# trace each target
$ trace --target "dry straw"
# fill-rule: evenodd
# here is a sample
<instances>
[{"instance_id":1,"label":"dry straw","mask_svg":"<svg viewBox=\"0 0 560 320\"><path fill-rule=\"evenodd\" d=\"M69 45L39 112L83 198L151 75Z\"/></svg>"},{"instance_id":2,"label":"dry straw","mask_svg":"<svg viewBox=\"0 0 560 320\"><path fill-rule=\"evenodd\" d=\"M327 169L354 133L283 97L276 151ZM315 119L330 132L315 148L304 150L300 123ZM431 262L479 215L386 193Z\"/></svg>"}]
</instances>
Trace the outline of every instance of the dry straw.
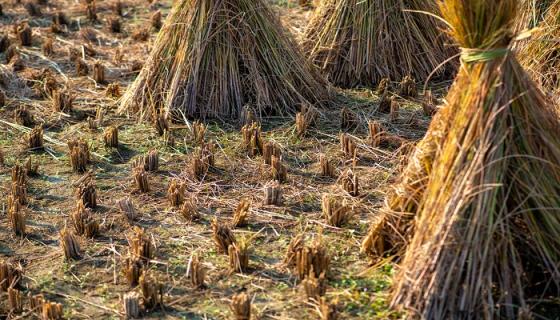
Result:
<instances>
[{"instance_id":1,"label":"dry straw","mask_svg":"<svg viewBox=\"0 0 560 320\"><path fill-rule=\"evenodd\" d=\"M312 61L323 70L331 82L342 87L351 87L359 85L373 86L384 78L401 79L410 74L417 79L425 80L436 68L435 77L442 79L451 77L455 69L455 63L445 63L456 51L448 46L449 39L440 31L442 24L439 20L430 15L438 12L435 0L324 0L320 5L305 32L304 49Z\"/></svg>"},{"instance_id":2,"label":"dry straw","mask_svg":"<svg viewBox=\"0 0 560 320\"><path fill-rule=\"evenodd\" d=\"M315 277L315 275L312 271L301 283L301 287L304 294L307 299L314 301L319 301L322 296L324 296L327 290L327 281L323 272L319 277Z\"/></svg>"},{"instance_id":3,"label":"dry straw","mask_svg":"<svg viewBox=\"0 0 560 320\"><path fill-rule=\"evenodd\" d=\"M117 205L122 213L127 217L128 221L134 221L138 216L138 214L130 197L127 197L120 199L117 201Z\"/></svg>"},{"instance_id":4,"label":"dry straw","mask_svg":"<svg viewBox=\"0 0 560 320\"><path fill-rule=\"evenodd\" d=\"M172 207L178 207L182 205L184 201L185 197L185 190L186 186L181 180L177 178L173 178L170 183L169 188L168 186L167 197L169 202Z\"/></svg>"},{"instance_id":5,"label":"dry straw","mask_svg":"<svg viewBox=\"0 0 560 320\"><path fill-rule=\"evenodd\" d=\"M82 139L76 139L68 141L68 145L70 158L71 167L74 172L81 172L81 173L85 172L87 168L87 164L90 162L91 158L88 144Z\"/></svg>"},{"instance_id":6,"label":"dry straw","mask_svg":"<svg viewBox=\"0 0 560 320\"><path fill-rule=\"evenodd\" d=\"M530 71L534 78L548 93L552 93L557 97L560 90L560 59L558 56L558 52L560 44L560 1L554 1L547 11L544 19L533 32L530 38L521 45L518 56L522 64Z\"/></svg>"},{"instance_id":7,"label":"dry straw","mask_svg":"<svg viewBox=\"0 0 560 320\"><path fill-rule=\"evenodd\" d=\"M322 213L328 225L336 227L340 227L349 221L352 215L352 208L343 201L334 196L324 194L322 198Z\"/></svg>"},{"instance_id":8,"label":"dry straw","mask_svg":"<svg viewBox=\"0 0 560 320\"><path fill-rule=\"evenodd\" d=\"M242 239L236 243L231 244L228 248L229 264L231 273L236 272L243 273L247 272L249 264L249 240Z\"/></svg>"},{"instance_id":9,"label":"dry straw","mask_svg":"<svg viewBox=\"0 0 560 320\"><path fill-rule=\"evenodd\" d=\"M366 252L373 253L375 245L396 245L393 250L403 252L400 270L393 281L392 305L408 313L411 317L429 319L515 318L520 310L530 310L530 305L548 294L556 295L560 287L560 184L560 124L554 107L539 90L520 66L510 48L518 7L517 0L445 0L440 3L442 14L451 27L451 34L463 49L461 69L442 109L432 123L425 139L417 147L394 194L389 199L384 222L373 226L363 246Z\"/></svg>"},{"instance_id":10,"label":"dry straw","mask_svg":"<svg viewBox=\"0 0 560 320\"><path fill-rule=\"evenodd\" d=\"M15 235L24 236L26 232L26 216L22 207L19 200L10 195L7 200L8 212L7 217L8 215L8 220L13 231Z\"/></svg>"},{"instance_id":11,"label":"dry straw","mask_svg":"<svg viewBox=\"0 0 560 320\"><path fill-rule=\"evenodd\" d=\"M282 196L282 189L280 185L277 181L270 181L265 185L263 189L264 197L263 204L266 205L274 205L278 206L282 204L283 201Z\"/></svg>"},{"instance_id":12,"label":"dry straw","mask_svg":"<svg viewBox=\"0 0 560 320\"><path fill-rule=\"evenodd\" d=\"M136 257L132 256L133 257L127 257L124 262L122 269L124 275L130 287L135 287L139 284L139 280L142 273L144 269L144 263L141 258Z\"/></svg>"},{"instance_id":13,"label":"dry straw","mask_svg":"<svg viewBox=\"0 0 560 320\"><path fill-rule=\"evenodd\" d=\"M241 130L242 140L242 146L246 149L250 156L255 156L263 153L264 145L264 141L261 135L261 125L255 122L250 123L252 124L247 124L243 126Z\"/></svg>"},{"instance_id":14,"label":"dry straw","mask_svg":"<svg viewBox=\"0 0 560 320\"><path fill-rule=\"evenodd\" d=\"M93 172L89 172L85 174L73 184L77 187L75 189L75 194L78 201L82 203L85 207L90 208L97 208L97 194L95 181L95 177Z\"/></svg>"},{"instance_id":15,"label":"dry straw","mask_svg":"<svg viewBox=\"0 0 560 320\"><path fill-rule=\"evenodd\" d=\"M144 271L140 277L139 281L139 285L142 295L143 306L148 310L152 310L164 306L163 295L163 285L153 276L148 271Z\"/></svg>"},{"instance_id":16,"label":"dry straw","mask_svg":"<svg viewBox=\"0 0 560 320\"><path fill-rule=\"evenodd\" d=\"M321 176L325 177L332 178L336 177L336 169L334 165L333 166L333 161L329 159L326 155L322 154L320 156L320 164L319 162Z\"/></svg>"},{"instance_id":17,"label":"dry straw","mask_svg":"<svg viewBox=\"0 0 560 320\"><path fill-rule=\"evenodd\" d=\"M19 288L19 283L22 277L22 270L21 266L17 266L4 260L0 260L0 291L7 291L9 287L15 288Z\"/></svg>"},{"instance_id":18,"label":"dry straw","mask_svg":"<svg viewBox=\"0 0 560 320\"><path fill-rule=\"evenodd\" d=\"M64 229L60 231L60 244L66 260L77 260L81 258L81 251L79 242L78 237L73 234L69 229L65 227Z\"/></svg>"},{"instance_id":19,"label":"dry straw","mask_svg":"<svg viewBox=\"0 0 560 320\"><path fill-rule=\"evenodd\" d=\"M213 239L216 245L218 253L228 254L228 250L229 246L236 243L235 237L229 226L222 223L216 218L212 222Z\"/></svg>"},{"instance_id":20,"label":"dry straw","mask_svg":"<svg viewBox=\"0 0 560 320\"><path fill-rule=\"evenodd\" d=\"M517 24L517 30L530 29L538 26L545 18L548 8L557 4L557 0L520 0L521 4L520 12Z\"/></svg>"},{"instance_id":21,"label":"dry straw","mask_svg":"<svg viewBox=\"0 0 560 320\"><path fill-rule=\"evenodd\" d=\"M103 137L104 143L107 148L118 148L119 143L118 136L118 128L114 126L109 126L104 132Z\"/></svg>"},{"instance_id":22,"label":"dry straw","mask_svg":"<svg viewBox=\"0 0 560 320\"><path fill-rule=\"evenodd\" d=\"M201 260L196 253L192 258L189 265L189 276L191 283L194 288L201 289L205 287L206 268L203 265Z\"/></svg>"},{"instance_id":23,"label":"dry straw","mask_svg":"<svg viewBox=\"0 0 560 320\"><path fill-rule=\"evenodd\" d=\"M310 246L305 246L293 247L298 251L295 251L295 269L297 276L301 281L313 273L315 277L320 277L321 274L327 274L328 272L330 261L330 257L325 246L324 245L320 237Z\"/></svg>"},{"instance_id":24,"label":"dry straw","mask_svg":"<svg viewBox=\"0 0 560 320\"><path fill-rule=\"evenodd\" d=\"M90 209L86 208L81 200L78 199L76 209L70 214L71 223L74 228L75 232L79 235L84 236L88 238L92 238L96 236L99 232L99 223L95 219Z\"/></svg>"},{"instance_id":25,"label":"dry straw","mask_svg":"<svg viewBox=\"0 0 560 320\"><path fill-rule=\"evenodd\" d=\"M146 264L154 258L156 249L149 234L146 234L143 229L139 227L135 227L132 235L129 240L129 245L130 255L136 259L140 259Z\"/></svg>"},{"instance_id":26,"label":"dry straw","mask_svg":"<svg viewBox=\"0 0 560 320\"><path fill-rule=\"evenodd\" d=\"M123 307L126 319L131 319L138 318L140 315L140 296L138 293L134 292L130 292L123 295Z\"/></svg>"},{"instance_id":27,"label":"dry straw","mask_svg":"<svg viewBox=\"0 0 560 320\"><path fill-rule=\"evenodd\" d=\"M233 313L235 320L251 320L251 300L248 294L244 291L234 295L231 302L230 307Z\"/></svg>"},{"instance_id":28,"label":"dry straw","mask_svg":"<svg viewBox=\"0 0 560 320\"><path fill-rule=\"evenodd\" d=\"M236 208L233 213L233 217L231 225L234 228L245 226L247 222L247 218L250 211L251 203L251 201L247 199L242 199Z\"/></svg>"},{"instance_id":29,"label":"dry straw","mask_svg":"<svg viewBox=\"0 0 560 320\"><path fill-rule=\"evenodd\" d=\"M22 312L23 310L23 296L22 292L16 289L10 287L9 289L8 287L8 302L9 308L11 312L17 314Z\"/></svg>"},{"instance_id":30,"label":"dry straw","mask_svg":"<svg viewBox=\"0 0 560 320\"><path fill-rule=\"evenodd\" d=\"M239 117L243 107L251 101L259 114L281 114L294 113L301 104L325 105L330 97L329 86L305 59L288 33L284 32L280 22L263 0L181 0L176 2L156 40L144 68L123 97L119 110L137 113L144 118L168 112L201 118L208 117Z\"/></svg>"},{"instance_id":31,"label":"dry straw","mask_svg":"<svg viewBox=\"0 0 560 320\"><path fill-rule=\"evenodd\" d=\"M183 203L180 209L180 214L189 222L196 221L200 220L201 217L196 204L194 200L194 197L188 197Z\"/></svg>"}]
</instances>

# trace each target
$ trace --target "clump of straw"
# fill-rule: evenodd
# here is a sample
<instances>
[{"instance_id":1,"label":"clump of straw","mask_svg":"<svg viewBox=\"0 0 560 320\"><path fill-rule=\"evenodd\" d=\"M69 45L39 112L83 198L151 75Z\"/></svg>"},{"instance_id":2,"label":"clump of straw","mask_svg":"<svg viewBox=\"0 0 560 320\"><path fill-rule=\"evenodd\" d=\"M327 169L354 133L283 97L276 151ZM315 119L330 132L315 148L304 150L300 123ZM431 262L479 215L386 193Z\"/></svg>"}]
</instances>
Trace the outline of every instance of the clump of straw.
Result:
<instances>
[{"instance_id":1,"label":"clump of straw","mask_svg":"<svg viewBox=\"0 0 560 320\"><path fill-rule=\"evenodd\" d=\"M358 85L373 86L384 78L401 79L409 74L419 80L425 80L436 68L435 77L442 79L449 78L454 73L455 63L443 63L454 55L454 49L447 45L448 38L440 32L441 22L429 15L438 13L434 0L364 0L326 0L321 3L305 32L304 49L312 61L322 69L332 83L344 87L353 87Z\"/></svg>"},{"instance_id":2,"label":"clump of straw","mask_svg":"<svg viewBox=\"0 0 560 320\"><path fill-rule=\"evenodd\" d=\"M236 0L232 1L218 0L182 0L177 2L158 35L150 55L142 71L123 97L120 111L139 113L140 117L150 117L167 112L202 118L207 117L238 117L246 103L252 103L260 114L282 114L293 113L303 104L325 105L331 95L326 82L308 63L288 34L283 31L280 23L263 0Z\"/></svg>"},{"instance_id":3,"label":"clump of straw","mask_svg":"<svg viewBox=\"0 0 560 320\"><path fill-rule=\"evenodd\" d=\"M528 310L529 303L547 293L554 294L560 287L560 184L560 124L553 106L537 88L520 66L511 50L512 32L519 7L516 0L446 0L440 2L441 12L451 28L451 34L463 49L461 70L438 118L432 123L427 137L417 148L405 173L403 181L409 179L404 192L391 199L396 204L393 219L415 216L408 235L402 235L406 249L392 291L392 305L409 313L413 317L432 319L513 318L522 310ZM366 239L374 243L376 227ZM386 228L395 228L391 223Z\"/></svg>"}]
</instances>

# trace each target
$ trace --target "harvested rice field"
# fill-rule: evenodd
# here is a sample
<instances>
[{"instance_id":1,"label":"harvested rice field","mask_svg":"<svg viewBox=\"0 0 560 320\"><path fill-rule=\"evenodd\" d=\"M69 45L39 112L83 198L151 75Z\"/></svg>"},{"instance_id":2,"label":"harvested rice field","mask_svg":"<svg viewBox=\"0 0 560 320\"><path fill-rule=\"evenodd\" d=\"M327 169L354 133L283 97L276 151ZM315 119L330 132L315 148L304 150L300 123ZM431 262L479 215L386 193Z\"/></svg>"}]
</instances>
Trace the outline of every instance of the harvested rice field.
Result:
<instances>
[{"instance_id":1,"label":"harvested rice field","mask_svg":"<svg viewBox=\"0 0 560 320\"><path fill-rule=\"evenodd\" d=\"M549 40L558 29L559 6L554 0L545 6L511 0L375 1L213 0L5 0L0 5L0 319L472 319L560 319L560 130L557 77L542 70L542 58L555 67L556 55L544 50L539 36ZM523 40L513 41L509 33L541 24L555 25ZM432 15L444 16L454 31Z\"/></svg>"}]
</instances>

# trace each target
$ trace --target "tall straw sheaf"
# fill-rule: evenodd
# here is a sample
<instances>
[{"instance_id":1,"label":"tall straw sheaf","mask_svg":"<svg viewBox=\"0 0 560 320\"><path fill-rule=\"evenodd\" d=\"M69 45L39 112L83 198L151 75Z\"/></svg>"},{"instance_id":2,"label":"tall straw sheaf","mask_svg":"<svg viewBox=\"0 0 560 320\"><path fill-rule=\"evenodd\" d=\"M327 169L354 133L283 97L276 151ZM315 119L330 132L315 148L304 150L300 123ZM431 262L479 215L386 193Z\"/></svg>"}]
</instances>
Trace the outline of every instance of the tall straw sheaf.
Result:
<instances>
[{"instance_id":1,"label":"tall straw sheaf","mask_svg":"<svg viewBox=\"0 0 560 320\"><path fill-rule=\"evenodd\" d=\"M402 234L401 250L406 248L392 291L392 305L409 313L410 317L430 319L513 318L529 313L530 305L546 294L557 295L560 285L560 127L558 115L553 106L531 80L519 64L511 49L518 8L517 0L440 0L441 13L451 28L450 33L462 48L462 67L446 99L446 105L432 124L426 137L412 156L411 161L400 182L408 186L388 200L388 214L394 220L404 219L409 221L408 234ZM395 230L395 223L374 224L364 243L365 252L372 253L376 243L383 243L383 230Z\"/></svg>"},{"instance_id":2,"label":"tall straw sheaf","mask_svg":"<svg viewBox=\"0 0 560 320\"><path fill-rule=\"evenodd\" d=\"M307 62L291 37L283 31L280 22L262 0L182 0L177 2L158 35L151 53L142 71L123 97L120 112L129 111L140 114L141 118L152 117L156 114L166 112L202 118L209 117L238 117L244 105L250 103L256 106L259 113L264 114L270 113L281 114L294 113L303 104L325 105L330 96L327 83Z\"/></svg>"},{"instance_id":3,"label":"tall straw sheaf","mask_svg":"<svg viewBox=\"0 0 560 320\"><path fill-rule=\"evenodd\" d=\"M311 61L321 68L332 83L344 87L351 87L359 85L373 86L384 78L399 80L410 74L417 79L426 80L434 69L436 78L449 78L455 73L456 63L443 63L455 54L455 49L447 45L449 38L441 32L442 26L440 21L430 15L438 12L435 0L324 0L321 4L305 31L304 49Z\"/></svg>"}]
</instances>

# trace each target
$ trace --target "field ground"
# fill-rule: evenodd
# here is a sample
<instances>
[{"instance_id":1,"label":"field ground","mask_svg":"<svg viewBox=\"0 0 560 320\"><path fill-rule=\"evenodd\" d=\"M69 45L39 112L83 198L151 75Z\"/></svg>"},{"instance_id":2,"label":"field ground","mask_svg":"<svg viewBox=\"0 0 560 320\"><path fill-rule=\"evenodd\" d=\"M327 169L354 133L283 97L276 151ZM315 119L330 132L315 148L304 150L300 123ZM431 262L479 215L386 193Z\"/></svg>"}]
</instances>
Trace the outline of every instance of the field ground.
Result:
<instances>
[{"instance_id":1,"label":"field ground","mask_svg":"<svg viewBox=\"0 0 560 320\"><path fill-rule=\"evenodd\" d=\"M0 145L6 164L1 168L0 185L2 204L9 192L11 167L17 162L24 163L29 156L40 165L38 176L30 178L28 183L27 234L24 238L14 236L6 218L4 203L0 221L0 256L25 266L24 292L43 293L47 299L63 303L66 318L118 318L122 313L121 295L131 290L121 273L121 265L128 252L128 241L133 225L142 226L152 237L158 252L150 267L165 286L165 308L147 313L146 318L222 319L231 317L229 306L232 294L245 287L253 299L253 314L262 319L317 319L315 307L303 299L295 276L282 262L288 243L296 234L305 233L308 243L321 235L331 257L327 296L330 301L338 301L342 319L388 318L387 291L393 271L390 264L380 269L371 270L368 259L359 253L360 243L402 161L405 148L373 148L367 144L367 119L377 119L390 132L413 143L423 136L430 119L423 115L419 102L401 100L401 111L398 121L389 121L388 115L377 111L379 99L368 89L340 92L341 103L359 115L360 124L348 133L356 138L359 147L356 171L360 182L360 197L350 197L334 179L321 178L319 174L319 155L326 154L335 162L339 171L351 165L351 160L345 158L339 147L339 110L323 110L317 125L299 139L295 133L293 118L262 118L264 138L280 144L288 171L288 181L283 184L284 202L282 206L262 206L263 187L270 179L270 170L260 157L248 157L241 144L240 126L234 123L208 123L207 140L216 142L216 164L201 182L191 179L188 173L195 144L187 125L172 125L175 146L167 146L154 128L116 113L117 100L105 96L106 84L97 84L90 76L77 76L74 64L68 59L68 49L89 43L95 51L95 57L86 56L85 61L91 66L96 59L106 65L108 82L119 82L122 92L137 74L129 70L135 62L144 60L156 33L152 30L148 41L135 41L130 35L140 28L149 27L151 14L158 8L165 14L170 10L170 0L149 5L146 1L126 0L122 34L110 34L104 21L110 13L110 1L97 1L99 23L87 22L83 4L68 0L50 0L41 17L29 17L22 5L4 4L5 16L0 18L0 30L15 39L11 26L16 19L28 18L33 30L33 46L21 48L20 54L26 68L16 73L34 89L7 91L9 98L5 107L0 110ZM59 243L59 234L75 207L74 182L81 177L71 171L66 142L73 137L81 137L88 141L94 156L92 168L96 181L99 206L93 211L101 226L100 236L93 239L80 238L83 253L82 260L65 262ZM247 227L234 229L236 238L251 237L250 271L245 274L229 273L227 255L217 254L209 221L216 217L225 222L231 220L232 212L243 197L252 201ZM51 101L37 93L42 84L37 76L43 68L50 69L59 84L65 83L75 96L74 109L70 115L52 111ZM202 217L201 221L188 223L169 205L166 195L171 177L179 177L187 181L187 192L194 196ZM344 228L328 227L321 215L321 196L326 193L340 195L354 208L355 215ZM42 125L48 138L45 151L29 151L23 141L26 128L14 124L14 111L21 105L27 106L37 124ZM137 192L131 177L131 160L153 149L160 151L160 169L149 174L150 193ZM74 31L55 35L53 56L45 57L41 52L41 44L49 35L51 14L60 9L77 22ZM310 12L299 8L295 3L276 1L273 6L280 14L285 25L299 38ZM194 252L200 255L208 272L206 290L192 289L186 274L189 259ZM117 209L115 201L129 195L142 216L131 224ZM119 127L119 146L117 150L104 148L102 131L110 125ZM95 114L98 107L104 111L104 123L96 130L89 130L86 118ZM0 318L7 315L6 293L0 293ZM113 61L117 49L124 53L124 62Z\"/></svg>"}]
</instances>

